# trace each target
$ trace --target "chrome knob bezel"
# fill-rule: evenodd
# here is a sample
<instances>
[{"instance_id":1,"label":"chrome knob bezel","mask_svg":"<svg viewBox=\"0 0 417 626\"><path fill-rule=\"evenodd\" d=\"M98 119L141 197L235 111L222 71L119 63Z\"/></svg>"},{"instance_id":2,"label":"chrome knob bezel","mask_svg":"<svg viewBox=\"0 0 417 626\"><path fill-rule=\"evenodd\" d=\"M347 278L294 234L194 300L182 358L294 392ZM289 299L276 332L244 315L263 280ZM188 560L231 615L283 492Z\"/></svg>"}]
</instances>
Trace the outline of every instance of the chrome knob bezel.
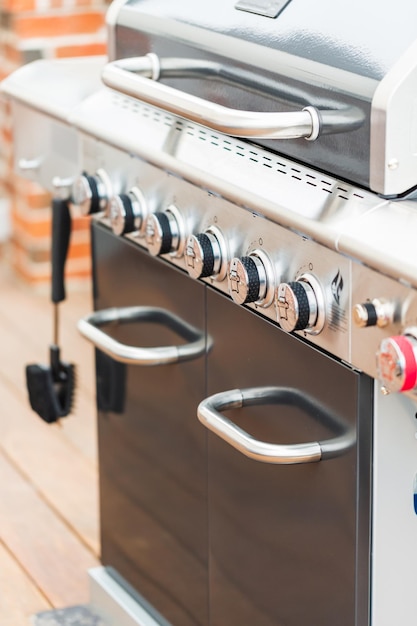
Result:
<instances>
[{"instance_id":1,"label":"chrome knob bezel","mask_svg":"<svg viewBox=\"0 0 417 626\"><path fill-rule=\"evenodd\" d=\"M390 301L382 298L375 298L362 303L355 304L353 308L353 320L356 326L360 328L364 328L376 326L379 328L385 328L394 322L396 315L396 303Z\"/></svg>"},{"instance_id":2,"label":"chrome knob bezel","mask_svg":"<svg viewBox=\"0 0 417 626\"><path fill-rule=\"evenodd\" d=\"M163 226L159 221L158 212L149 216L144 227L145 238L148 250L152 256L168 254L172 257L179 258L183 256L186 242L185 225L183 217L181 213L175 205L170 205L163 211L159 212L159 215L163 214L168 223L170 242L169 250L162 252L164 235Z\"/></svg>"},{"instance_id":3,"label":"chrome knob bezel","mask_svg":"<svg viewBox=\"0 0 417 626\"><path fill-rule=\"evenodd\" d=\"M109 218L112 229L115 234L119 236L132 233L142 237L144 236L144 231L145 219L148 213L148 207L144 195L138 187L134 187L125 194L116 195L112 197L109 203ZM126 230L126 221L130 218L132 221L132 227ZM129 203L129 208L131 214L129 217L124 201L125 198Z\"/></svg>"},{"instance_id":4,"label":"chrome knob bezel","mask_svg":"<svg viewBox=\"0 0 417 626\"><path fill-rule=\"evenodd\" d=\"M308 316L301 328L297 328L300 312L298 308L299 304L296 295L293 294L292 304L294 313L291 319L283 317L282 313L283 303L282 298L286 288L291 289L291 282L287 283L280 283L277 288L276 299L276 306L277 320L283 330L290 332L304 332L312 335L316 335L323 331L326 319L326 302L323 290L319 281L313 274L307 273L303 273L295 279L294 283L300 285L304 290L303 294L305 298L308 309Z\"/></svg>"},{"instance_id":5,"label":"chrome knob bezel","mask_svg":"<svg viewBox=\"0 0 417 626\"><path fill-rule=\"evenodd\" d=\"M71 193L71 202L74 206L78 207L81 213L86 216L92 214L108 211L110 200L113 195L111 182L105 170L99 169L93 176L83 173L73 181ZM96 207L92 206L94 202L98 203ZM92 183L96 188L92 190Z\"/></svg>"},{"instance_id":6,"label":"chrome knob bezel","mask_svg":"<svg viewBox=\"0 0 417 626\"><path fill-rule=\"evenodd\" d=\"M229 264L228 271L229 293L233 300L238 304L254 303L257 306L266 308L272 304L274 300L275 286L275 274L272 262L267 254L262 250L258 249L254 249L245 256L232 258ZM256 288L257 293L255 297L250 295L251 289L250 281L252 280L249 269L243 261L245 259L249 259L253 262L252 266L256 272L256 277L258 281ZM233 289L234 282L243 284L243 290Z\"/></svg>"},{"instance_id":7,"label":"chrome knob bezel","mask_svg":"<svg viewBox=\"0 0 417 626\"><path fill-rule=\"evenodd\" d=\"M186 269L191 277L196 279L201 278L207 278L218 281L222 281L227 275L228 249L225 239L220 229L213 225L197 235L192 234L187 238L184 253ZM208 238L211 248L211 252L213 256L213 266L210 274L205 274L204 271L205 260L203 247L199 239L199 235L204 235Z\"/></svg>"}]
</instances>

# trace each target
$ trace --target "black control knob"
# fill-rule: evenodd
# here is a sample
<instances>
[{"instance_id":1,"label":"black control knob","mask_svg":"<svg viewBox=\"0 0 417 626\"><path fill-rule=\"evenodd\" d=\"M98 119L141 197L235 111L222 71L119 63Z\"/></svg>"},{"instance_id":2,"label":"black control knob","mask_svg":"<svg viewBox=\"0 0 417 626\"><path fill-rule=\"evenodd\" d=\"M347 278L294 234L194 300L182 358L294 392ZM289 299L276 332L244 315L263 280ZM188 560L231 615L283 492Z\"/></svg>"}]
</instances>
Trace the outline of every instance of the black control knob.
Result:
<instances>
[{"instance_id":1,"label":"black control knob","mask_svg":"<svg viewBox=\"0 0 417 626\"><path fill-rule=\"evenodd\" d=\"M186 268L190 276L194 278L202 278L217 275L220 270L222 262L222 254L220 245L218 239L210 232L194 235L190 235L187 240L185 251Z\"/></svg>"},{"instance_id":2,"label":"black control knob","mask_svg":"<svg viewBox=\"0 0 417 626\"><path fill-rule=\"evenodd\" d=\"M240 258L236 257L231 260L229 271L229 291L232 298L237 304L244 304L264 300L267 289L267 275L264 264L258 256L252 254Z\"/></svg>"},{"instance_id":3,"label":"black control knob","mask_svg":"<svg viewBox=\"0 0 417 626\"><path fill-rule=\"evenodd\" d=\"M154 256L166 254L170 253L180 257L184 244L184 231L183 222L180 213L173 205L164 211L151 214L146 221L145 234L147 246L150 253Z\"/></svg>"},{"instance_id":4,"label":"black control knob","mask_svg":"<svg viewBox=\"0 0 417 626\"><path fill-rule=\"evenodd\" d=\"M109 182L104 172L98 172L93 176L84 173L74 181L72 189L72 203L79 207L83 215L88 215L107 210L110 195Z\"/></svg>"},{"instance_id":5,"label":"black control knob","mask_svg":"<svg viewBox=\"0 0 417 626\"><path fill-rule=\"evenodd\" d=\"M393 302L380 298L370 301L355 305L353 309L353 318L355 325L361 328L376 326L383 328L393 322L395 314L395 306Z\"/></svg>"},{"instance_id":6,"label":"black control knob","mask_svg":"<svg viewBox=\"0 0 417 626\"><path fill-rule=\"evenodd\" d=\"M136 231L140 231L147 211L146 202L143 195L138 188L134 188L127 193L114 196L110 201L109 210L110 220L113 232L117 235L121 235Z\"/></svg>"},{"instance_id":7,"label":"black control knob","mask_svg":"<svg viewBox=\"0 0 417 626\"><path fill-rule=\"evenodd\" d=\"M281 283L278 287L277 298L278 320L282 328L289 332L299 330L305 330L314 327L318 314L318 304L315 292L310 284L305 281L300 280L295 282Z\"/></svg>"}]
</instances>

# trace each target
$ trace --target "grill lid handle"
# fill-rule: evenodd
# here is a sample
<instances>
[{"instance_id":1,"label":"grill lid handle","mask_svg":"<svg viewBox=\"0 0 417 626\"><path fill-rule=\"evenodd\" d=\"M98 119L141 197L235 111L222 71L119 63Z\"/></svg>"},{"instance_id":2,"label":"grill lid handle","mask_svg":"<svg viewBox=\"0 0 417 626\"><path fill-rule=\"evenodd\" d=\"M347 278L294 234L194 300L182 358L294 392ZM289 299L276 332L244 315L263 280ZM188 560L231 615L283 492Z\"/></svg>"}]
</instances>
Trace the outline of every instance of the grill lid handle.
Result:
<instances>
[{"instance_id":1,"label":"grill lid handle","mask_svg":"<svg viewBox=\"0 0 417 626\"><path fill-rule=\"evenodd\" d=\"M198 418L203 425L244 455L255 460L271 464L298 464L315 462L336 457L344 454L356 443L355 429L312 397L297 390L285 387L255 387L253 388L228 390L208 397L199 404L197 411ZM268 404L294 406L332 430L336 436L332 438L321 441L292 444L278 444L257 440L221 413L229 409L241 409L248 406L263 405Z\"/></svg>"},{"instance_id":2,"label":"grill lid handle","mask_svg":"<svg viewBox=\"0 0 417 626\"><path fill-rule=\"evenodd\" d=\"M152 52L144 56L119 60L108 63L102 71L102 79L105 85L117 91L145 102L188 120L206 126L214 131L245 139L287 139L304 138L311 141L316 139L321 134L345 132L359 128L363 124L364 114L354 106L338 109L318 109L312 106L307 106L297 112L258 112L233 109L211 102L157 82L161 77L198 76L214 76L236 80L240 77L234 72L217 63L184 59L161 59ZM261 90L262 84L250 75L249 83L246 75L242 84L252 84L257 82L256 86Z\"/></svg>"},{"instance_id":3,"label":"grill lid handle","mask_svg":"<svg viewBox=\"0 0 417 626\"><path fill-rule=\"evenodd\" d=\"M97 348L118 362L134 365L150 366L168 364L197 358L203 356L210 347L211 343L210 337L207 342L205 335L182 319L165 309L155 307L133 306L134 307L110 308L94 312L80 319L77 324L78 331ZM186 343L175 345L148 347L131 346L120 342L108 335L99 327L111 324L131 324L134 323L155 323L165 326L180 336Z\"/></svg>"}]
</instances>

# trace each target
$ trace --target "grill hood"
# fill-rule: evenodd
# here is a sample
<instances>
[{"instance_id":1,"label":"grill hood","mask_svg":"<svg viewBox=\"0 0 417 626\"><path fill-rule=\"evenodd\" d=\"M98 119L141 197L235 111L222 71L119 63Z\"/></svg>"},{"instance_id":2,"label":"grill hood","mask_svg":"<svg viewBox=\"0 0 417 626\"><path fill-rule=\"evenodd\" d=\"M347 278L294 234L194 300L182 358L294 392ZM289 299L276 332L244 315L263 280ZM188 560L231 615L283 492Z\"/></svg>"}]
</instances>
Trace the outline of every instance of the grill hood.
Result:
<instances>
[{"instance_id":1,"label":"grill hood","mask_svg":"<svg viewBox=\"0 0 417 626\"><path fill-rule=\"evenodd\" d=\"M271 138L265 133L248 132L245 120L240 125L246 129L244 135L234 131L230 133L316 168L389 197L403 196L417 187L417 43L416 39L417 5L414 0L400 0L382 5L378 0L352 0L345 9L332 0L239 0L211 0L210 4L187 0L130 0L121 3L115 0L108 11L109 53L112 61L152 54L157 56L161 71L157 82L170 88L163 94L143 87L123 78L104 74L104 81L109 85L188 119L188 111L175 104L177 94L182 93L220 107L231 118L230 111L282 112L291 113L306 110L318 118L313 120L314 132L298 138L280 139ZM192 119L210 127L205 117L197 112ZM134 69L118 64L124 74Z\"/></svg>"}]
</instances>

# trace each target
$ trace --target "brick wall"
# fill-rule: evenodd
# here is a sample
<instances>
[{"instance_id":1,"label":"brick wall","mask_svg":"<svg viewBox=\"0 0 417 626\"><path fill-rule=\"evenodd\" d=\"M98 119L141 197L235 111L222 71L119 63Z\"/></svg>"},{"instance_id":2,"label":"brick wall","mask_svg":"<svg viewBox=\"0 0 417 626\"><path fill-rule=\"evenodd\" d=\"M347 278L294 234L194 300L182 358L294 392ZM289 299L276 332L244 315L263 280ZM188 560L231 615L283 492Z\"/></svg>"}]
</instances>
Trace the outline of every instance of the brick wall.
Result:
<instances>
[{"instance_id":1,"label":"brick wall","mask_svg":"<svg viewBox=\"0 0 417 626\"><path fill-rule=\"evenodd\" d=\"M36 59L105 54L105 12L108 4L103 0L0 0L0 80L21 65ZM40 287L49 285L50 271L50 231L51 227L50 196L36 184L21 178L13 170L13 153L10 105L1 98L0 103L0 221L6 202L10 208L11 233L6 249L14 270L27 282ZM90 275L89 223L87 219L73 216L73 230L66 271L69 286L85 282Z\"/></svg>"}]
</instances>

